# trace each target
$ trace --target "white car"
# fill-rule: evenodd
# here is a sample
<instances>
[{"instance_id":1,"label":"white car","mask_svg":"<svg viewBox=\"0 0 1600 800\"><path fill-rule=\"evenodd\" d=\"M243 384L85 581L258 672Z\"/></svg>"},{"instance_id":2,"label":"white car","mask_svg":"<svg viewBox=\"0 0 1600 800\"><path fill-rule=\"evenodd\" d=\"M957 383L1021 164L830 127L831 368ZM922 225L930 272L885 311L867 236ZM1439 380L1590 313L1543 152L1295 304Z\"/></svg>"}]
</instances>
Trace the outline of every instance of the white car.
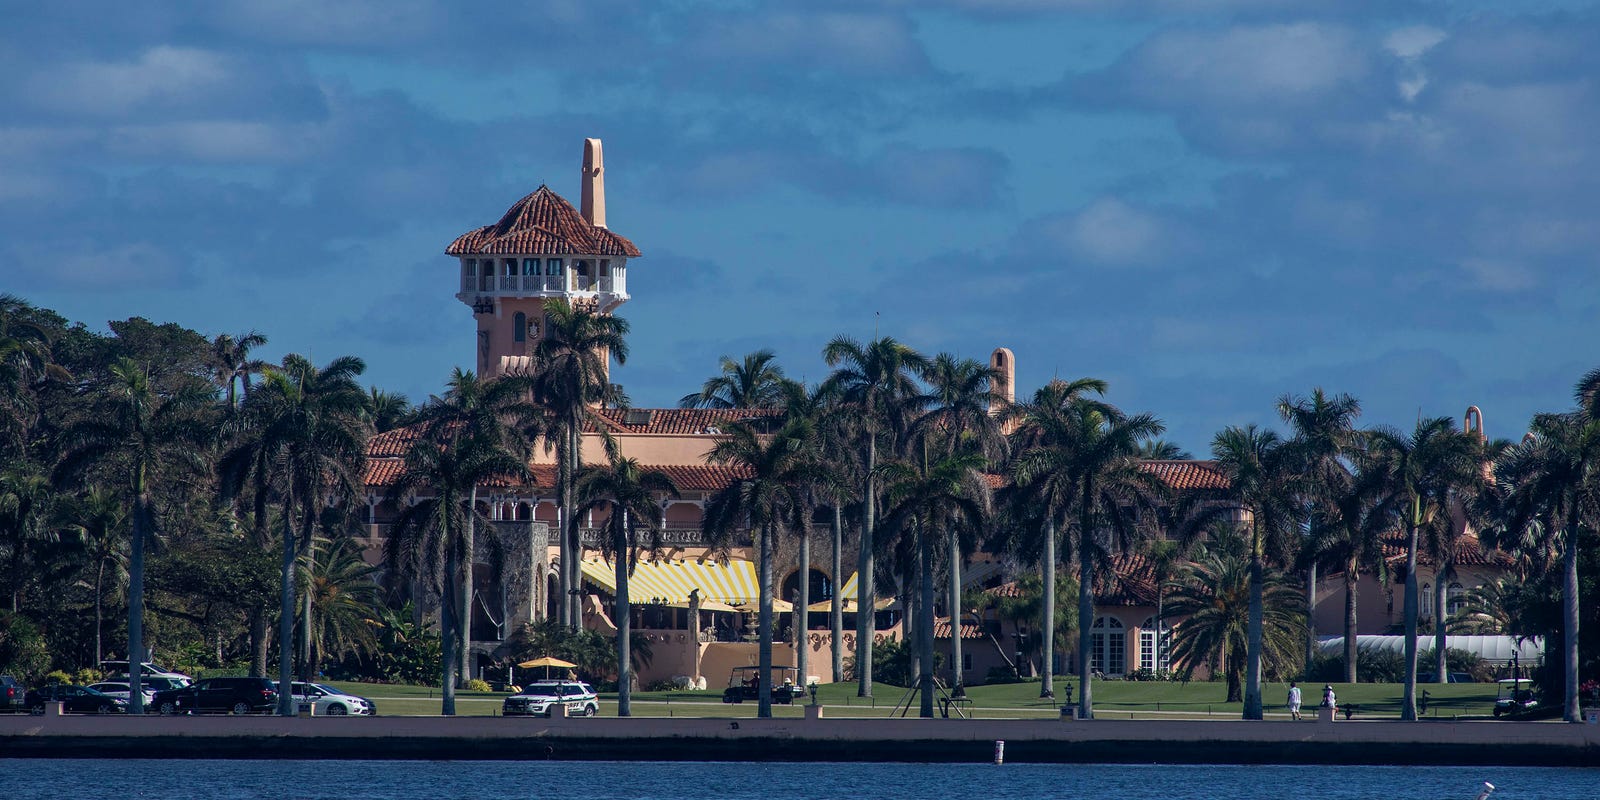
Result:
<instances>
[{"instance_id":1,"label":"white car","mask_svg":"<svg viewBox=\"0 0 1600 800\"><path fill-rule=\"evenodd\" d=\"M292 683L294 700L296 704L310 703L314 705L313 714L317 716L376 715L376 708L374 702L362 697L348 694L328 685L296 681Z\"/></svg>"},{"instance_id":2,"label":"white car","mask_svg":"<svg viewBox=\"0 0 1600 800\"><path fill-rule=\"evenodd\" d=\"M131 700L130 685L126 682L109 681L92 684L87 688L96 690L109 696L119 698L125 701ZM149 707L153 702L157 688L146 682L142 682L141 689L145 706Z\"/></svg>"},{"instance_id":3,"label":"white car","mask_svg":"<svg viewBox=\"0 0 1600 800\"><path fill-rule=\"evenodd\" d=\"M594 716L598 711L598 698L592 687L585 683L570 681L540 681L532 684L518 694L508 697L503 701L502 714L506 716L551 716L551 707L558 703L565 703L568 716Z\"/></svg>"},{"instance_id":4,"label":"white car","mask_svg":"<svg viewBox=\"0 0 1600 800\"><path fill-rule=\"evenodd\" d=\"M142 687L151 686L158 690L172 688L184 688L195 683L191 677L182 673L170 671L151 662L141 662L140 667ZM122 660L101 661L99 666L101 671L106 674L110 681L127 683L130 674L128 661Z\"/></svg>"}]
</instances>

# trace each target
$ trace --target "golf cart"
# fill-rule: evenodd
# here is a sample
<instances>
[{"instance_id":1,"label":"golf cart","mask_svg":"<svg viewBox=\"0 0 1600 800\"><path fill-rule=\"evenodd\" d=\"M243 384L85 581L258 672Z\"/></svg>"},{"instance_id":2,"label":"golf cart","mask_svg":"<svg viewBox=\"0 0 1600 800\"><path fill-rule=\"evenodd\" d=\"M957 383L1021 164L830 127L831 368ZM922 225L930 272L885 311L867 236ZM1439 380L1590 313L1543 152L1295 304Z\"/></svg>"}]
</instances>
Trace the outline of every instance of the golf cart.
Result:
<instances>
[{"instance_id":1,"label":"golf cart","mask_svg":"<svg viewBox=\"0 0 1600 800\"><path fill-rule=\"evenodd\" d=\"M741 666L732 668L728 685L721 700L725 703L739 703L758 700L761 680L760 668L755 666ZM771 670L772 687L771 698L773 702L786 705L792 704L795 698L804 696L804 688L796 682L798 675L796 668L775 666Z\"/></svg>"},{"instance_id":2,"label":"golf cart","mask_svg":"<svg viewBox=\"0 0 1600 800\"><path fill-rule=\"evenodd\" d=\"M1505 679L1498 681L1497 694L1493 709L1493 715L1497 718L1506 714L1516 714L1530 710L1538 706L1538 702L1533 698L1532 679L1523 678L1519 679Z\"/></svg>"}]
</instances>

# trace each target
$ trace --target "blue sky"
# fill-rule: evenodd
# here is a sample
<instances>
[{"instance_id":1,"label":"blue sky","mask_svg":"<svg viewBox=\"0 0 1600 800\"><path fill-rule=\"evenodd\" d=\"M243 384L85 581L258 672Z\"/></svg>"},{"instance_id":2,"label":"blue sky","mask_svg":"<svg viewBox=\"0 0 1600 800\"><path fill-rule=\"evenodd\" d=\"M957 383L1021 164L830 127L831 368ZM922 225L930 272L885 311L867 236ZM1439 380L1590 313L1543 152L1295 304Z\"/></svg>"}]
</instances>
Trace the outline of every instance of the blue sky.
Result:
<instances>
[{"instance_id":1,"label":"blue sky","mask_svg":"<svg viewBox=\"0 0 1600 800\"><path fill-rule=\"evenodd\" d=\"M1482 405L1491 435L1516 437L1532 412L1567 407L1576 377L1598 363L1600 228L1600 11L1593 2L1455 3L1402 0L828 0L785 4L672 0L550 0L509 4L416 0L0 3L0 287L93 327L135 314L215 333L259 329L272 339L266 354L362 355L372 382L422 400L474 354L470 311L454 299L457 266L441 252L456 234L489 222L542 182L575 201L582 137L605 140L609 223L646 253L629 271L633 358L615 373L639 405L669 405L713 372L718 357L772 346L793 376L822 377L821 346L834 335L892 334L921 349L981 357L1001 344L1015 350L1024 393L1052 377L1102 376L1119 406L1162 416L1174 440L1200 454L1222 425L1271 421L1275 398L1320 386L1360 397L1368 423L1400 424Z\"/></svg>"}]
</instances>

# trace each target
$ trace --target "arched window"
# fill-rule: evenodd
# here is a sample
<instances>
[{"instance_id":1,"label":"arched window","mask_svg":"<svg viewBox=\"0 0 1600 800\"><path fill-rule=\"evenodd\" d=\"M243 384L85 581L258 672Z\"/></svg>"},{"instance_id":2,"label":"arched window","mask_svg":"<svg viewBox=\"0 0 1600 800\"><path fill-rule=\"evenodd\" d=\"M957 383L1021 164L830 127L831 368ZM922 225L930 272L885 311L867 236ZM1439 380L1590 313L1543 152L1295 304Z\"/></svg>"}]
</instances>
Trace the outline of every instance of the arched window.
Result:
<instances>
[{"instance_id":1,"label":"arched window","mask_svg":"<svg viewBox=\"0 0 1600 800\"><path fill-rule=\"evenodd\" d=\"M1448 585L1446 603L1448 615L1455 615L1463 608L1466 603L1466 590L1463 585L1457 582L1453 582Z\"/></svg>"},{"instance_id":2,"label":"arched window","mask_svg":"<svg viewBox=\"0 0 1600 800\"><path fill-rule=\"evenodd\" d=\"M526 341L527 326L525 313L521 312L517 312L513 318L513 329L514 341L520 343Z\"/></svg>"},{"instance_id":3,"label":"arched window","mask_svg":"<svg viewBox=\"0 0 1600 800\"><path fill-rule=\"evenodd\" d=\"M1156 658L1157 644L1156 618L1152 616L1144 621L1140 626L1139 638L1140 648L1140 670L1165 670L1170 668L1171 628L1163 622L1160 634L1159 660Z\"/></svg>"},{"instance_id":4,"label":"arched window","mask_svg":"<svg viewBox=\"0 0 1600 800\"><path fill-rule=\"evenodd\" d=\"M1126 671L1125 659L1126 653L1125 629L1123 623L1114 617L1102 616L1096 618L1091 628L1091 669L1106 675L1123 675Z\"/></svg>"},{"instance_id":5,"label":"arched window","mask_svg":"<svg viewBox=\"0 0 1600 800\"><path fill-rule=\"evenodd\" d=\"M1433 598L1433 589L1431 584L1425 583L1420 587L1419 598L1419 616L1426 617L1431 617L1431 612L1434 607Z\"/></svg>"}]
</instances>

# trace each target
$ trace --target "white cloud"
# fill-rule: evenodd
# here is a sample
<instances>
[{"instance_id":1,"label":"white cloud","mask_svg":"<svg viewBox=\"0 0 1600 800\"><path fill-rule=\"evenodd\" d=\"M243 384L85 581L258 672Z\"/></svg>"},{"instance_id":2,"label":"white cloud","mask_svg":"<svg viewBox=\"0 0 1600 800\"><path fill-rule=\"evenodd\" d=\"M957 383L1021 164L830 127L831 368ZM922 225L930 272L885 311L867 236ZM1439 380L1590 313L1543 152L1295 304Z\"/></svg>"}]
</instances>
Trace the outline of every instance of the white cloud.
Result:
<instances>
[{"instance_id":1,"label":"white cloud","mask_svg":"<svg viewBox=\"0 0 1600 800\"><path fill-rule=\"evenodd\" d=\"M1158 34L1134 50L1117 69L1123 79L1118 82L1124 90L1155 101L1224 106L1250 106L1281 103L1309 104L1342 87L1365 80L1373 69L1369 54L1351 31L1338 25L1304 22L1291 24L1237 27L1219 32L1187 30Z\"/></svg>"},{"instance_id":2,"label":"white cloud","mask_svg":"<svg viewBox=\"0 0 1600 800\"><path fill-rule=\"evenodd\" d=\"M118 117L148 105L178 101L187 96L210 93L226 86L233 78L225 56L197 48L158 46L147 50L131 61L69 63L49 72L35 73L30 87L33 100L41 107L91 116Z\"/></svg>"}]
</instances>

